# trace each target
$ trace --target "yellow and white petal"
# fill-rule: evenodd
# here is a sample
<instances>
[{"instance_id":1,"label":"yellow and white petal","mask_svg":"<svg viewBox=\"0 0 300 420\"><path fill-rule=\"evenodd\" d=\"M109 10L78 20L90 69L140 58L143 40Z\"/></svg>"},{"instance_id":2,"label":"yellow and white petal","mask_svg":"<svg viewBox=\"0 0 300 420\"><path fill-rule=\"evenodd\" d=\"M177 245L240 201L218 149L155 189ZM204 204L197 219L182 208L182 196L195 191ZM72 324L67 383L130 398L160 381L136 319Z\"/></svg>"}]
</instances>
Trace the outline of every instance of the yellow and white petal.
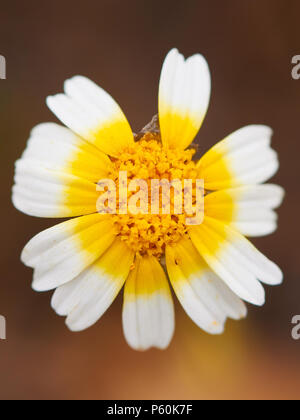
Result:
<instances>
[{"instance_id":1,"label":"yellow and white petal","mask_svg":"<svg viewBox=\"0 0 300 420\"><path fill-rule=\"evenodd\" d=\"M70 283L63 286L56 291L52 300L52 305L59 314L68 315L66 323L70 330L75 331L81 331L91 326L98 321L111 304L118 294L122 287L128 275L134 259L134 255L124 242L117 238L107 251L91 266Z\"/></svg>"},{"instance_id":2,"label":"yellow and white petal","mask_svg":"<svg viewBox=\"0 0 300 420\"><path fill-rule=\"evenodd\" d=\"M262 254L243 236L226 224L206 216L203 225L193 227L188 231L193 243L200 254L215 273L242 299L256 305L263 305L265 301L265 295L263 287L258 280L271 285L281 284L283 278L281 270L272 262Z\"/></svg>"},{"instance_id":3,"label":"yellow and white petal","mask_svg":"<svg viewBox=\"0 0 300 420\"><path fill-rule=\"evenodd\" d=\"M249 184L259 184L268 180L277 172L279 165L277 154L270 146L271 143L272 131L269 127L261 125L251 125L238 130L216 145L203 156L198 163L199 172L198 177L204 180L206 190L216 190L241 186Z\"/></svg>"},{"instance_id":4,"label":"yellow and white petal","mask_svg":"<svg viewBox=\"0 0 300 420\"><path fill-rule=\"evenodd\" d=\"M244 235L254 237L267 235L274 232L277 228L277 215L273 210L280 206L284 197L284 190L280 186L268 184L262 185L255 185L222 190L208 194L205 198L205 211L206 215L226 223L230 225Z\"/></svg>"},{"instance_id":5,"label":"yellow and white petal","mask_svg":"<svg viewBox=\"0 0 300 420\"><path fill-rule=\"evenodd\" d=\"M54 218L79 216L97 212L96 206L99 193L96 189L96 184L83 178L65 172L48 169L36 161L27 159L21 159L16 162L15 169L15 184L13 188L12 200L15 207L19 210L29 215L40 217L45 217Z\"/></svg>"},{"instance_id":6,"label":"yellow and white petal","mask_svg":"<svg viewBox=\"0 0 300 420\"><path fill-rule=\"evenodd\" d=\"M187 148L192 142L197 134L201 126L206 114L210 98L211 86L211 81L209 67L204 57L199 54L192 56L185 60L183 56L179 53L177 49L173 49L168 54L163 65L160 81L159 90L159 118L162 140L164 147L183 149Z\"/></svg>"},{"instance_id":7,"label":"yellow and white petal","mask_svg":"<svg viewBox=\"0 0 300 420\"><path fill-rule=\"evenodd\" d=\"M115 239L111 218L106 215L94 214L69 220L46 230L40 233L30 240L23 250L21 258L24 264L34 268L33 288L38 291L50 290L72 280L95 261L108 249Z\"/></svg>"},{"instance_id":8,"label":"yellow and white petal","mask_svg":"<svg viewBox=\"0 0 300 420\"><path fill-rule=\"evenodd\" d=\"M182 239L182 240L166 249L166 261L169 277L174 290L185 311L198 326L207 332L213 334L221 334L224 330L224 325L227 318L240 319L246 316L247 310L245 305L231 290L208 266L193 245L190 239Z\"/></svg>"},{"instance_id":9,"label":"yellow and white petal","mask_svg":"<svg viewBox=\"0 0 300 420\"><path fill-rule=\"evenodd\" d=\"M108 93L88 79L82 76L76 76L66 81L64 86L65 94L58 94L47 98L47 104L54 114L68 127L77 134L94 145L100 150L105 153L112 156L118 156L119 152L133 143L133 133L127 120L120 107Z\"/></svg>"},{"instance_id":10,"label":"yellow and white petal","mask_svg":"<svg viewBox=\"0 0 300 420\"><path fill-rule=\"evenodd\" d=\"M161 349L165 349L169 344L172 338L174 331L174 313L173 302L168 282L165 274L156 257L136 257L135 266L125 283L123 313L123 327L125 336L128 343L131 347L137 350L145 350L154 347Z\"/></svg>"},{"instance_id":11,"label":"yellow and white petal","mask_svg":"<svg viewBox=\"0 0 300 420\"><path fill-rule=\"evenodd\" d=\"M54 123L44 123L35 127L32 131L25 150L22 156L22 159L39 165L46 170L61 172L80 177L92 182L97 182L101 179L107 177L111 166L111 161L108 156L92 145L75 134L69 129Z\"/></svg>"}]
</instances>

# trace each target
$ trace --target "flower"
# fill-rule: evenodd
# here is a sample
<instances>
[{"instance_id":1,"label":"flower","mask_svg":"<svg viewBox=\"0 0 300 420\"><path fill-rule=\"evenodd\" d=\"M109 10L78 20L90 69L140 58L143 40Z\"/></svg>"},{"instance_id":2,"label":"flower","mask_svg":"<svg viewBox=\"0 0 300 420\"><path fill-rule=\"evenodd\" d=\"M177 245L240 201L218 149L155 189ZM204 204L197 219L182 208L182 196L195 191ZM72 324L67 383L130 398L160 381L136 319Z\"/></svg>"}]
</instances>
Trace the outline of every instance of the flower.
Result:
<instances>
[{"instance_id":1,"label":"flower","mask_svg":"<svg viewBox=\"0 0 300 420\"><path fill-rule=\"evenodd\" d=\"M230 135L211 149L197 162L193 160L194 150L190 146L204 120L210 99L210 72L205 59L198 54L186 59L174 48L166 57L162 71L159 88L159 127L152 124L135 137L121 109L108 93L84 77L77 76L65 82L64 94L47 97L47 105L68 128L52 123L41 124L33 129L25 151L16 165L15 184L13 188L13 204L20 210L29 215L52 218L72 218L37 235L25 246L21 258L26 265L34 268L33 287L37 292L55 289L51 305L59 315L67 317L66 324L72 331L80 331L94 324L108 308L124 285L123 326L126 339L132 348L143 350L153 347L164 349L169 345L174 332L174 310L169 281L183 307L192 320L205 331L212 334L222 334L226 318L239 319L245 317L247 310L243 300L256 305L264 305L265 295L261 282L271 285L282 283L282 274L279 268L256 249L244 236L255 237L272 233L277 228L277 219L274 210L281 204L284 194L282 187L263 183L272 177L278 169L278 158L271 146L272 129L262 125L247 126ZM204 221L200 224L187 227L184 214L134 214L130 213L100 214L96 209L100 194L96 184L102 179L118 181L117 174L125 170L131 182L141 177L148 183L153 179L204 179ZM195 197L195 188L189 189Z\"/></svg>"}]
</instances>

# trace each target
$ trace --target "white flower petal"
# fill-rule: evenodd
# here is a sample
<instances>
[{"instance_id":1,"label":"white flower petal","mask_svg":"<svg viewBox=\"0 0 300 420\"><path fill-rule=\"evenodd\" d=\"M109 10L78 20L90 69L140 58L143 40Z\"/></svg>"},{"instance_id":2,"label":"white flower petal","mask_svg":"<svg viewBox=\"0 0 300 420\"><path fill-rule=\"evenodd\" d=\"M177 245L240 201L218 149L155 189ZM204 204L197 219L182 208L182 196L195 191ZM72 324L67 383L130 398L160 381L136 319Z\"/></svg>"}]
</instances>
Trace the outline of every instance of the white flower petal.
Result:
<instances>
[{"instance_id":1,"label":"white flower petal","mask_svg":"<svg viewBox=\"0 0 300 420\"><path fill-rule=\"evenodd\" d=\"M113 301L122 287L127 277L134 258L133 252L120 240L116 239L112 246L105 252L99 260L88 269L80 275L78 279L74 280L75 284L67 289L73 295L68 297L65 290L63 293L67 300L64 305L55 298L52 303L56 310L56 303L58 312L68 312L68 316L66 322L71 331L80 331L85 329L97 322Z\"/></svg>"},{"instance_id":2,"label":"white flower petal","mask_svg":"<svg viewBox=\"0 0 300 420\"><path fill-rule=\"evenodd\" d=\"M196 248L209 265L226 283L239 297L251 303L258 305L264 304L265 298L264 290L258 280L268 284L274 285L282 283L282 272L277 266L262 254L244 237L224 224L216 220L206 217L204 223L200 226L191 228L189 232L191 238Z\"/></svg>"},{"instance_id":3,"label":"white flower petal","mask_svg":"<svg viewBox=\"0 0 300 420\"><path fill-rule=\"evenodd\" d=\"M32 131L25 150L22 156L22 160L32 161L36 164L40 164L40 167L44 169L59 172L63 172L86 179L92 182L97 182L107 175L111 166L111 162L109 158L95 147L76 135L71 130L54 123L44 123L35 127Z\"/></svg>"},{"instance_id":4,"label":"white flower petal","mask_svg":"<svg viewBox=\"0 0 300 420\"><path fill-rule=\"evenodd\" d=\"M73 280L66 283L58 287L53 294L51 302L52 307L58 315L63 316L67 316L72 310L80 301L80 299L86 288L88 284L86 275L86 271L85 271Z\"/></svg>"},{"instance_id":5,"label":"white flower petal","mask_svg":"<svg viewBox=\"0 0 300 420\"><path fill-rule=\"evenodd\" d=\"M168 346L172 338L174 331L174 311L172 298L167 280L164 272L157 259L153 257L136 258L134 271L132 270L125 284L123 314L123 327L125 336L128 343L132 348L139 350L146 350L153 346L164 350Z\"/></svg>"},{"instance_id":6,"label":"white flower petal","mask_svg":"<svg viewBox=\"0 0 300 420\"><path fill-rule=\"evenodd\" d=\"M15 183L13 189L12 200L15 207L19 210L29 215L40 217L49 217L49 218L78 216L97 212L96 204L99 194L96 189L96 184L77 176L44 168L38 162L27 159L21 159L16 162Z\"/></svg>"},{"instance_id":7,"label":"white flower petal","mask_svg":"<svg viewBox=\"0 0 300 420\"><path fill-rule=\"evenodd\" d=\"M85 216L67 221L46 230L40 233L30 240L23 250L21 258L24 264L34 268L34 275L33 288L38 291L43 291L55 288L73 279L96 260L113 242L115 237L111 220L108 217L98 214Z\"/></svg>"},{"instance_id":8,"label":"white flower petal","mask_svg":"<svg viewBox=\"0 0 300 420\"><path fill-rule=\"evenodd\" d=\"M226 285L215 273L211 271L199 254L189 239L184 239L172 246L168 246L166 250L166 260L167 268L171 283L177 296L183 307L192 320L202 329L211 334L221 334L224 330L224 325L227 317L238 319L245 317L247 312L246 306Z\"/></svg>"},{"instance_id":9,"label":"white flower petal","mask_svg":"<svg viewBox=\"0 0 300 420\"><path fill-rule=\"evenodd\" d=\"M269 127L261 125L251 125L238 130L216 145L202 157L198 163L199 173L199 177L205 180L205 188L208 190L215 190L240 186L251 184L257 184L265 182L277 172L279 165L277 154L270 146L272 136L273 132Z\"/></svg>"},{"instance_id":10,"label":"white flower petal","mask_svg":"<svg viewBox=\"0 0 300 420\"><path fill-rule=\"evenodd\" d=\"M184 149L189 146L195 137L201 126L206 114L210 98L211 82L209 69L206 61L203 56L197 54L185 60L183 56L176 49L172 49L168 54L163 65L159 88L159 117L162 141L166 147Z\"/></svg>"},{"instance_id":11,"label":"white flower petal","mask_svg":"<svg viewBox=\"0 0 300 420\"><path fill-rule=\"evenodd\" d=\"M277 185L265 184L263 185L255 185L217 191L207 195L205 198L205 212L207 216L214 218L229 224L238 231L247 236L263 236L271 233L275 231L277 227L277 214L272 210L279 207L284 197L284 190Z\"/></svg>"},{"instance_id":12,"label":"white flower petal","mask_svg":"<svg viewBox=\"0 0 300 420\"><path fill-rule=\"evenodd\" d=\"M119 106L108 93L87 78L80 76L76 76L65 82L65 94L58 94L47 98L47 104L54 114L67 126L77 134L96 146L103 152L113 156L118 156L121 149L133 144L133 134L127 120Z\"/></svg>"}]
</instances>

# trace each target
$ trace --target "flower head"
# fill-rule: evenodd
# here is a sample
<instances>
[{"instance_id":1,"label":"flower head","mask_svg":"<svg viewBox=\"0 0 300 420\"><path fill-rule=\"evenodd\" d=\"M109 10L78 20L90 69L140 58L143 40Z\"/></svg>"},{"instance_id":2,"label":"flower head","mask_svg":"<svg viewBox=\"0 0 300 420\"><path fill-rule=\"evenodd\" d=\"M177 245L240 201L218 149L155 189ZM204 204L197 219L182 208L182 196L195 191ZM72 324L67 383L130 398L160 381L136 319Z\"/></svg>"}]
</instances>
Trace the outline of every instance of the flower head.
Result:
<instances>
[{"instance_id":1,"label":"flower head","mask_svg":"<svg viewBox=\"0 0 300 420\"><path fill-rule=\"evenodd\" d=\"M279 268L256 249L246 238L270 234L276 229L277 219L274 211L281 203L284 194L281 187L263 183L272 177L278 169L278 158L271 146L272 129L261 125L247 126L230 135L211 149L198 161L193 160L195 151L191 145L203 122L210 100L210 73L205 59L197 54L185 60L175 48L167 56L163 66L159 88L158 122L150 124L139 134L135 135L121 109L108 93L86 78L77 76L65 82L64 93L46 98L48 106L68 128L52 123L41 124L33 129L25 151L17 163L13 196L14 206L32 216L71 219L44 231L34 237L23 250L22 261L34 269L33 288L38 291L55 290L51 305L58 314L67 317L66 323L71 330L80 331L94 324L108 308L124 285L123 325L126 340L134 349L167 348L174 331L174 311L169 282L187 313L195 323L208 333L221 334L227 318L239 319L245 316L247 311L243 300L261 306L266 299L261 282L273 285L281 283L282 274Z\"/></svg>"}]
</instances>

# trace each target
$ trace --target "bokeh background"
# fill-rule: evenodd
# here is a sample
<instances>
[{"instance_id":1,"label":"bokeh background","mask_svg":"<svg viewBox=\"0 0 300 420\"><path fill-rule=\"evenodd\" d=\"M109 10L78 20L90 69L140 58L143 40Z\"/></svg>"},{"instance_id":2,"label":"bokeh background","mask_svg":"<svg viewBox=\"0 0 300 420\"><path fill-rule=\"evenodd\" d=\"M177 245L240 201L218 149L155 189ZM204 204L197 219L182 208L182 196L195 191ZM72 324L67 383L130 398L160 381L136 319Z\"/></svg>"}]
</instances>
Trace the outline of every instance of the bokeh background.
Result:
<instances>
[{"instance_id":1,"label":"bokeh background","mask_svg":"<svg viewBox=\"0 0 300 420\"><path fill-rule=\"evenodd\" d=\"M300 1L296 0L158 0L99 0L80 2L54 0L50 2L12 0L0 3L0 53L7 58L7 80L0 80L0 110L1 242L0 313L7 318L7 341L0 341L0 399L298 399L300 395L300 342L291 338L292 316L300 313L299 215L300 211L299 170L300 135L300 82L291 78L291 57L300 53L299 30ZM202 153L232 131L250 123L265 123L275 128L274 146L280 154L281 168L274 181L286 187L287 197L281 209L279 230L270 237L255 240L255 244L284 269L285 281L281 287L267 288L267 303L263 308L249 307L249 318L240 322L229 321L224 335L217 337L207 335L197 328L177 303L176 307L177 327L173 342L167 351L152 350L145 353L134 352L126 345L121 328L121 295L96 326L84 332L75 334L68 331L63 322L49 307L51 293L37 294L30 289L32 271L20 263L19 256L23 246L34 234L54 224L54 220L31 218L14 209L10 200L15 161L23 151L31 128L40 122L57 120L45 106L45 96L62 91L63 80L75 74L86 75L108 90L120 103L135 131L144 126L156 112L158 79L164 55L175 45L186 55L201 51L206 57L211 67L213 86L211 105L206 120L197 140Z\"/></svg>"}]
</instances>

